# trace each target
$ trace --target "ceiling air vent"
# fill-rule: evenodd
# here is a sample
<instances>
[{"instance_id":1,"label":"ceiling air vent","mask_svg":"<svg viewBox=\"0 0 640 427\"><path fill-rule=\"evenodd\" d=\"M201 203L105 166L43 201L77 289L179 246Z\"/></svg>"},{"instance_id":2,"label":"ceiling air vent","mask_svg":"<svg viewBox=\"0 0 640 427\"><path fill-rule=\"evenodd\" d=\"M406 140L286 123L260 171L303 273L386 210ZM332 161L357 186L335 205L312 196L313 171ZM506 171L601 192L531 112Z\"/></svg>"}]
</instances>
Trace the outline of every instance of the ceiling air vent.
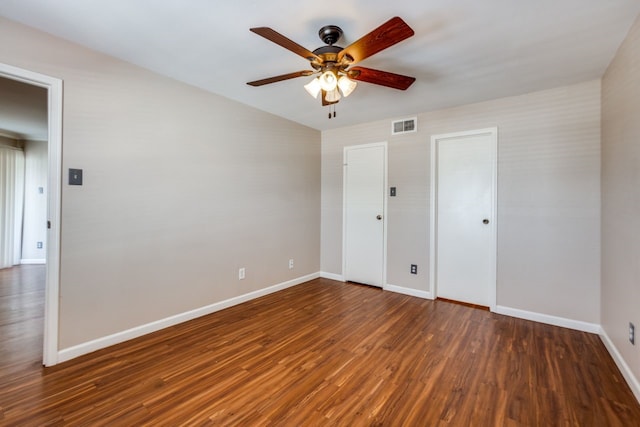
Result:
<instances>
[{"instance_id":1,"label":"ceiling air vent","mask_svg":"<svg viewBox=\"0 0 640 427\"><path fill-rule=\"evenodd\" d=\"M407 118L392 122L392 135L405 134L403 133L417 132L417 117L412 118Z\"/></svg>"}]
</instances>

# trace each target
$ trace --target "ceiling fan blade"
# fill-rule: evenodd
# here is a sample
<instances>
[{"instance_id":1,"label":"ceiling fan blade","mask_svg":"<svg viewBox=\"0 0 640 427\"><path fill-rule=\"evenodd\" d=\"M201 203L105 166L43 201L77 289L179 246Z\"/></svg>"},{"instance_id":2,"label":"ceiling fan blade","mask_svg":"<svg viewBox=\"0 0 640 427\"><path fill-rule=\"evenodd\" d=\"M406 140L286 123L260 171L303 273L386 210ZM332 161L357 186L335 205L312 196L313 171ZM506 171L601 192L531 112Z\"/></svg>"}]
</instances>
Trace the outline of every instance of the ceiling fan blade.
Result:
<instances>
[{"instance_id":1,"label":"ceiling fan blade","mask_svg":"<svg viewBox=\"0 0 640 427\"><path fill-rule=\"evenodd\" d=\"M350 78L354 80L366 82L401 90L405 90L417 79L408 76L362 67L352 67L348 72Z\"/></svg>"},{"instance_id":2,"label":"ceiling fan blade","mask_svg":"<svg viewBox=\"0 0 640 427\"><path fill-rule=\"evenodd\" d=\"M310 70L305 70L286 74L249 82L247 84L251 86L260 86L281 81L299 77L308 76L312 75L314 72Z\"/></svg>"},{"instance_id":3,"label":"ceiling fan blade","mask_svg":"<svg viewBox=\"0 0 640 427\"><path fill-rule=\"evenodd\" d=\"M354 62L359 62L366 58L371 56L414 35L414 31L399 17L394 17L369 33L345 48L338 54L339 61L346 55L352 58Z\"/></svg>"},{"instance_id":4,"label":"ceiling fan blade","mask_svg":"<svg viewBox=\"0 0 640 427\"><path fill-rule=\"evenodd\" d=\"M310 61L314 60L321 63L322 59L310 51L272 29L268 27L257 27L255 28L250 28L251 31L277 44Z\"/></svg>"}]
</instances>

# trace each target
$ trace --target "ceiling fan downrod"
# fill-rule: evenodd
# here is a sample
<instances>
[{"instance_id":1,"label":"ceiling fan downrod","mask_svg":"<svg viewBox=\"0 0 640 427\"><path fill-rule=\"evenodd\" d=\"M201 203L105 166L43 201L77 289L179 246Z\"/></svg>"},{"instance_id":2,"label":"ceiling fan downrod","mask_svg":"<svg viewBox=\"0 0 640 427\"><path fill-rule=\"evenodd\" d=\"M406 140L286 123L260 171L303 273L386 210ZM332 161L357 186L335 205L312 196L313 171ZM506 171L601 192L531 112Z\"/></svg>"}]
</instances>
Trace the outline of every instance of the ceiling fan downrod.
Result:
<instances>
[{"instance_id":1,"label":"ceiling fan downrod","mask_svg":"<svg viewBox=\"0 0 640 427\"><path fill-rule=\"evenodd\" d=\"M343 34L343 30L339 27L334 25L329 25L321 27L318 34L320 38L325 44L330 46L337 42L341 38Z\"/></svg>"}]
</instances>

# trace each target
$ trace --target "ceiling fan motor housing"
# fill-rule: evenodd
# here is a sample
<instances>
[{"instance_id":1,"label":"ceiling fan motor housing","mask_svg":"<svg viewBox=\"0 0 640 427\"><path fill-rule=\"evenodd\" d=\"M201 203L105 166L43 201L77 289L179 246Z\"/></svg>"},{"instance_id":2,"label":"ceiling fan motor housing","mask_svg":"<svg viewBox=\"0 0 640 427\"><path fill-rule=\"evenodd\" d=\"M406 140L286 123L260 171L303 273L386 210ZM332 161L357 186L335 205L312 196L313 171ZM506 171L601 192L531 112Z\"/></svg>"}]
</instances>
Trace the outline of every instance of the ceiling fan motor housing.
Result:
<instances>
[{"instance_id":1,"label":"ceiling fan motor housing","mask_svg":"<svg viewBox=\"0 0 640 427\"><path fill-rule=\"evenodd\" d=\"M318 48L313 51L313 54L321 58L321 62L311 59L311 66L316 69L320 69L324 67L329 66L333 67L338 61L338 53L344 49L340 47L333 45L327 45Z\"/></svg>"}]
</instances>

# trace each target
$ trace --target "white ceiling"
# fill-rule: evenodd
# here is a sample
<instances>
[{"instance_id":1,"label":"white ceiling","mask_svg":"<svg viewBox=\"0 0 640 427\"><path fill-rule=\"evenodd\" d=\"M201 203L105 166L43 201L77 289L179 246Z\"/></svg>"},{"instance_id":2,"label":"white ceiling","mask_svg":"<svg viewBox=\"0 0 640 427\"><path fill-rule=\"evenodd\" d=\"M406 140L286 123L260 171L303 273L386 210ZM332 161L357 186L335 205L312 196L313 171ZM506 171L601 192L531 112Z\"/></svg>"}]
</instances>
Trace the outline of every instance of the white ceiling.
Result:
<instances>
[{"instance_id":1,"label":"white ceiling","mask_svg":"<svg viewBox=\"0 0 640 427\"><path fill-rule=\"evenodd\" d=\"M195 0L1 0L1 15L210 91L320 130L387 118L406 117L417 113L565 85L600 78L640 11L640 0L342 0L338 1L246 0L225 1ZM249 27L268 26L312 51L323 44L317 35L319 28L330 23L343 29L345 37L336 44L344 47L394 16L400 16L415 30L414 36L363 61L363 66L417 77L417 81L405 92L362 82L351 96L339 102L335 119L327 120L327 109L305 92L303 86L310 78L304 77L260 87L249 87L245 82L310 68L304 59L249 31Z\"/></svg>"}]
</instances>

